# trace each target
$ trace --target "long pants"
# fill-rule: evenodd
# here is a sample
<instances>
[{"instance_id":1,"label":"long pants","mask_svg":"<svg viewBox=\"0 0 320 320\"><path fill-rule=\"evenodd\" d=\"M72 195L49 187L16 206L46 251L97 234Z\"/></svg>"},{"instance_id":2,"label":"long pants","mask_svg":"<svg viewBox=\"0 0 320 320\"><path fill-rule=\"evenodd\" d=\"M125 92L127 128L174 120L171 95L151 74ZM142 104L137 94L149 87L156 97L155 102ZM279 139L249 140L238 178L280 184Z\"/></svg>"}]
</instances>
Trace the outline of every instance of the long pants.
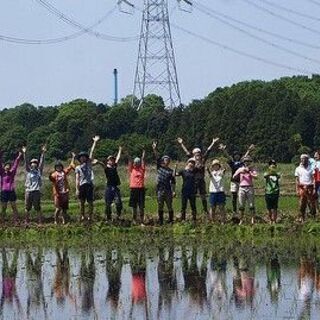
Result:
<instances>
[{"instance_id":1,"label":"long pants","mask_svg":"<svg viewBox=\"0 0 320 320\"><path fill-rule=\"evenodd\" d=\"M105 192L105 205L106 203L105 212L106 216L108 220L110 220L112 215L112 211L111 206L113 202L115 202L118 218L121 214L121 212L123 207L122 203L121 194L119 188L114 186L107 186Z\"/></svg>"},{"instance_id":2,"label":"long pants","mask_svg":"<svg viewBox=\"0 0 320 320\"><path fill-rule=\"evenodd\" d=\"M309 206L311 215L315 216L316 212L316 196L314 192L314 187L313 185L309 185L307 186L300 186L299 189L299 199L300 211L302 218L305 218L306 210L308 204Z\"/></svg>"},{"instance_id":3,"label":"long pants","mask_svg":"<svg viewBox=\"0 0 320 320\"><path fill-rule=\"evenodd\" d=\"M162 224L163 224L164 214L164 205L166 204L169 214L169 222L173 222L173 216L174 214L172 205L173 199L173 195L171 191L165 190L159 190L157 191L158 211L159 223Z\"/></svg>"},{"instance_id":4,"label":"long pants","mask_svg":"<svg viewBox=\"0 0 320 320\"><path fill-rule=\"evenodd\" d=\"M186 212L188 201L189 201L191 207L193 219L196 220L196 212L197 214L196 205L196 195L194 194L182 194L181 199L181 211L182 219L185 220L186 216Z\"/></svg>"},{"instance_id":5,"label":"long pants","mask_svg":"<svg viewBox=\"0 0 320 320\"><path fill-rule=\"evenodd\" d=\"M196 194L199 193L202 202L203 210L204 212L208 213L207 196L206 188L206 184L204 178L202 181L202 179L200 180L196 180L195 182Z\"/></svg>"}]
</instances>

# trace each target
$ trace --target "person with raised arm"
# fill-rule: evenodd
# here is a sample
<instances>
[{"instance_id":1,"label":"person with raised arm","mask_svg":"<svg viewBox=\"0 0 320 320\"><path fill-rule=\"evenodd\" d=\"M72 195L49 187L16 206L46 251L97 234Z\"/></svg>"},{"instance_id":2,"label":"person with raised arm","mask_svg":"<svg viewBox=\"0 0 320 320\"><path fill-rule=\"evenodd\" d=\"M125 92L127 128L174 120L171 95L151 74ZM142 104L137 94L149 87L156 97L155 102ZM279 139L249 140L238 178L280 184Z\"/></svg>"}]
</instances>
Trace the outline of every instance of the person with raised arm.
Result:
<instances>
[{"instance_id":1,"label":"person with raised arm","mask_svg":"<svg viewBox=\"0 0 320 320\"><path fill-rule=\"evenodd\" d=\"M231 174L230 191L232 195L232 200L233 214L235 217L238 213L237 202L238 204L238 196L240 184L240 176L234 177L236 178L233 177L235 173L239 168L244 167L244 165L243 158L248 157L255 147L255 145L251 144L244 155L243 157L239 151L234 151L231 157L226 149L226 145L222 144L219 145L219 149L223 152L226 157L228 161L228 164L231 170Z\"/></svg>"},{"instance_id":2,"label":"person with raised arm","mask_svg":"<svg viewBox=\"0 0 320 320\"><path fill-rule=\"evenodd\" d=\"M179 137L177 140L183 150L187 154L188 159L193 158L195 159L195 166L194 170L195 178L195 182L196 194L199 193L202 202L203 210L206 214L208 218L209 216L207 201L207 193L205 179L205 168L206 162L211 151L216 142L220 139L218 138L213 138L212 142L205 152L203 153L200 148L196 147L190 152L184 144L183 139Z\"/></svg>"},{"instance_id":3,"label":"person with raised arm","mask_svg":"<svg viewBox=\"0 0 320 320\"><path fill-rule=\"evenodd\" d=\"M130 196L129 205L132 209L133 213L133 218L134 222L137 222L137 210L139 207L139 222L144 226L144 219L145 197L145 173L146 169L145 162L145 149L142 152L141 158L137 157L133 161L129 161L128 169L130 176Z\"/></svg>"},{"instance_id":4,"label":"person with raised arm","mask_svg":"<svg viewBox=\"0 0 320 320\"><path fill-rule=\"evenodd\" d=\"M69 208L69 193L70 189L69 185L68 176L75 167L74 163L75 157L75 153L71 153L72 156L71 161L68 167L65 169L61 161L57 161L55 164L54 171L49 175L49 179L52 183L53 189L54 204L55 206L54 223L57 224L59 219L60 217L62 224L65 224L65 220L67 215L67 211Z\"/></svg>"},{"instance_id":5,"label":"person with raised arm","mask_svg":"<svg viewBox=\"0 0 320 320\"><path fill-rule=\"evenodd\" d=\"M42 145L40 160L34 158L28 161L26 155L27 148L25 147L21 148L24 155L25 163L26 176L25 187L25 222L27 225L30 221L30 212L33 206L37 214L39 224L43 224L43 217L41 209L41 191L43 170L44 166L44 162L45 154L47 150L46 145Z\"/></svg>"},{"instance_id":6,"label":"person with raised arm","mask_svg":"<svg viewBox=\"0 0 320 320\"><path fill-rule=\"evenodd\" d=\"M22 157L22 152L19 151L17 156L15 159L13 165L11 162L7 162L2 166L2 152L0 152L0 166L1 188L1 197L0 195L1 201L2 213L1 220L4 221L6 214L7 206L9 202L12 208L13 216L13 222L16 223L18 222L18 212L16 202L17 198L15 190L15 178L20 161Z\"/></svg>"},{"instance_id":7,"label":"person with raised arm","mask_svg":"<svg viewBox=\"0 0 320 320\"><path fill-rule=\"evenodd\" d=\"M122 199L121 194L119 187L121 183L120 178L118 172L118 164L120 160L122 152L122 148L120 145L116 156L110 155L106 158L105 162L97 161L97 164L101 165L104 169L106 178L107 179L106 183L105 196L105 214L107 222L111 222L112 218L112 203L115 203L117 214L117 219L119 219L121 215L123 207Z\"/></svg>"},{"instance_id":8,"label":"person with raised arm","mask_svg":"<svg viewBox=\"0 0 320 320\"><path fill-rule=\"evenodd\" d=\"M251 224L255 224L255 195L254 190L253 181L258 175L256 171L252 166L252 159L249 155L243 158L244 166L239 168L232 177L235 179L239 178L239 202L240 220L239 224L243 224L246 202L248 202L251 215Z\"/></svg>"},{"instance_id":9,"label":"person with raised arm","mask_svg":"<svg viewBox=\"0 0 320 320\"><path fill-rule=\"evenodd\" d=\"M77 158L80 163L75 169L76 177L76 194L79 200L80 204L80 221L85 221L85 203L88 202L88 215L87 220L90 221L92 220L93 211L94 195L94 186L93 182L94 180L94 176L92 167L93 163L93 156L96 145L100 138L101 137L97 136L93 137L93 142L89 155L87 152L83 151L79 153Z\"/></svg>"},{"instance_id":10,"label":"person with raised arm","mask_svg":"<svg viewBox=\"0 0 320 320\"><path fill-rule=\"evenodd\" d=\"M170 168L171 158L167 155L160 157L157 148L157 142L154 141L152 144L153 153L157 164L157 189L156 187L157 192L158 212L159 224L163 226L164 220L164 204L166 204L168 210L169 216L168 223L174 223L173 198L175 195L175 187L176 183L175 176L175 171Z\"/></svg>"}]
</instances>

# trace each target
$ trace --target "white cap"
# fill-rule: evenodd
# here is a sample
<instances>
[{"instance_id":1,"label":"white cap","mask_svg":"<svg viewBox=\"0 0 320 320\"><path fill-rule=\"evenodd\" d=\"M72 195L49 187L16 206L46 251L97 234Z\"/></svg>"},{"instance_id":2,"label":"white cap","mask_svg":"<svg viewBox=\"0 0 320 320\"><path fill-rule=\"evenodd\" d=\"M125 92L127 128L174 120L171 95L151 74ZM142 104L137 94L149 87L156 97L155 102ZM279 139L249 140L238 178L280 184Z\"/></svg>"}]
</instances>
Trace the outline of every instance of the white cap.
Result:
<instances>
[{"instance_id":1,"label":"white cap","mask_svg":"<svg viewBox=\"0 0 320 320\"><path fill-rule=\"evenodd\" d=\"M195 148L192 150L192 154L195 155L197 153L201 153L201 149L199 148Z\"/></svg>"},{"instance_id":2,"label":"white cap","mask_svg":"<svg viewBox=\"0 0 320 320\"><path fill-rule=\"evenodd\" d=\"M307 154L301 154L300 158L301 160L305 158L308 158L309 160L309 155Z\"/></svg>"}]
</instances>

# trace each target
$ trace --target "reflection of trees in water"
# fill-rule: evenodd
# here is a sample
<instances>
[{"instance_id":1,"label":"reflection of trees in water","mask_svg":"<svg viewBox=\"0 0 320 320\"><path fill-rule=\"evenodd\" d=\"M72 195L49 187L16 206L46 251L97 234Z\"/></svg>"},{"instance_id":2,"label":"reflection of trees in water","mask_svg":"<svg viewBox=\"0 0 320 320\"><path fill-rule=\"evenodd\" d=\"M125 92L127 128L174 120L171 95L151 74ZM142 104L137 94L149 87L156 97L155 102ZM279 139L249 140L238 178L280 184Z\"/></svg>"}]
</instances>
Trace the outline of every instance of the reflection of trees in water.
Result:
<instances>
[{"instance_id":1,"label":"reflection of trees in water","mask_svg":"<svg viewBox=\"0 0 320 320\"><path fill-rule=\"evenodd\" d=\"M53 288L54 294L56 298L58 304L63 305L65 304L66 297L73 301L73 298L70 292L70 265L68 251L67 247L63 249L61 254L60 249L56 248L56 268L54 281Z\"/></svg>"},{"instance_id":2,"label":"reflection of trees in water","mask_svg":"<svg viewBox=\"0 0 320 320\"><path fill-rule=\"evenodd\" d=\"M94 309L94 291L95 271L96 273L95 266L95 262L93 254L91 250L87 257L86 253L81 254L80 277L80 293L82 297L82 301L81 306L83 313L90 313L91 309Z\"/></svg>"},{"instance_id":3,"label":"reflection of trees in water","mask_svg":"<svg viewBox=\"0 0 320 320\"><path fill-rule=\"evenodd\" d=\"M46 318L46 304L43 290L42 271L42 249L38 248L35 259L33 260L32 256L30 251L26 251L26 264L27 286L28 290L27 307L27 315L29 319L31 310L36 310L42 306Z\"/></svg>"},{"instance_id":4,"label":"reflection of trees in water","mask_svg":"<svg viewBox=\"0 0 320 320\"><path fill-rule=\"evenodd\" d=\"M13 254L13 258L11 264L9 264L6 250L2 247L2 290L0 310L0 315L2 316L3 307L5 303L12 305L14 301L18 308L19 314L21 311L21 306L16 287L17 268L18 264L19 250L16 248Z\"/></svg>"}]
</instances>

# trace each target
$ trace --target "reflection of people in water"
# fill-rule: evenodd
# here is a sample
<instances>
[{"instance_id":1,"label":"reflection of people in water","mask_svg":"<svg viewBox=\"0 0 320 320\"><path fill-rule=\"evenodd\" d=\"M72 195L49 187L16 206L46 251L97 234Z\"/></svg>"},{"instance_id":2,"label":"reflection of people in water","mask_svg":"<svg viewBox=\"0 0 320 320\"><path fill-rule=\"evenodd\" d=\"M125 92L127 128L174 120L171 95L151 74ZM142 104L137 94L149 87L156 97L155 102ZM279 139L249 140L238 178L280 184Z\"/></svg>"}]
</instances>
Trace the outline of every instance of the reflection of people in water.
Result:
<instances>
[{"instance_id":1,"label":"reflection of people in water","mask_svg":"<svg viewBox=\"0 0 320 320\"><path fill-rule=\"evenodd\" d=\"M80 279L80 293L82 296L82 311L86 313L89 313L94 306L94 292L95 270L95 266L94 257L92 252L90 252L89 255L89 261L87 261L85 252L81 254Z\"/></svg>"},{"instance_id":2,"label":"reflection of people in water","mask_svg":"<svg viewBox=\"0 0 320 320\"><path fill-rule=\"evenodd\" d=\"M183 250L183 271L185 283L185 288L190 294L193 302L200 306L202 306L205 300L206 294L206 273L202 265L198 267L198 259L197 251L194 246L191 250L191 255L192 256L188 257L188 250Z\"/></svg>"},{"instance_id":3,"label":"reflection of people in water","mask_svg":"<svg viewBox=\"0 0 320 320\"><path fill-rule=\"evenodd\" d=\"M253 306L253 301L256 291L254 273L254 264L248 262L243 259L239 261L236 257L234 260L233 289L233 294L235 301L236 307L241 308L246 305Z\"/></svg>"},{"instance_id":4,"label":"reflection of people in water","mask_svg":"<svg viewBox=\"0 0 320 320\"><path fill-rule=\"evenodd\" d=\"M29 318L30 312L37 309L42 305L44 312L46 318L46 304L43 290L42 273L42 251L39 247L34 261L30 252L26 250L26 262L27 284L28 291L27 306L27 314Z\"/></svg>"},{"instance_id":5,"label":"reflection of people in water","mask_svg":"<svg viewBox=\"0 0 320 320\"><path fill-rule=\"evenodd\" d=\"M281 285L281 270L277 255L273 257L271 257L266 266L267 280L267 286L270 296L271 302L273 303L277 303L279 298L279 294Z\"/></svg>"},{"instance_id":6,"label":"reflection of people in water","mask_svg":"<svg viewBox=\"0 0 320 320\"><path fill-rule=\"evenodd\" d=\"M68 249L64 248L61 255L60 249L56 249L56 269L53 288L56 299L58 304L65 304L66 297L72 300L73 300L73 298L69 290L70 288L70 266L68 254Z\"/></svg>"},{"instance_id":7,"label":"reflection of people in water","mask_svg":"<svg viewBox=\"0 0 320 320\"><path fill-rule=\"evenodd\" d=\"M121 275L122 261L122 257L120 251L117 251L117 256L114 257L111 250L108 250L106 256L106 273L108 281L109 286L107 296L107 301L110 301L115 309L118 307L120 289L121 287Z\"/></svg>"},{"instance_id":8,"label":"reflection of people in water","mask_svg":"<svg viewBox=\"0 0 320 320\"><path fill-rule=\"evenodd\" d=\"M17 267L19 254L19 249L14 250L13 259L10 266L9 264L6 250L2 247L2 291L0 311L2 314L4 304L7 303L11 305L15 302L18 308L19 314L21 310L21 306L19 298L17 293L16 286Z\"/></svg>"},{"instance_id":9,"label":"reflection of people in water","mask_svg":"<svg viewBox=\"0 0 320 320\"><path fill-rule=\"evenodd\" d=\"M226 300L227 296L226 273L226 269L227 265L226 260L222 259L222 260L215 258L211 258L208 264L206 284L207 286L207 299L210 305L214 302L218 302L213 304L216 306L221 306Z\"/></svg>"},{"instance_id":10,"label":"reflection of people in water","mask_svg":"<svg viewBox=\"0 0 320 320\"><path fill-rule=\"evenodd\" d=\"M306 257L302 257L300 260L299 275L298 273L299 283L299 297L303 302L303 307L299 319L311 319L311 302L314 290L315 284L314 279L315 281L315 266L314 261Z\"/></svg>"}]
</instances>

